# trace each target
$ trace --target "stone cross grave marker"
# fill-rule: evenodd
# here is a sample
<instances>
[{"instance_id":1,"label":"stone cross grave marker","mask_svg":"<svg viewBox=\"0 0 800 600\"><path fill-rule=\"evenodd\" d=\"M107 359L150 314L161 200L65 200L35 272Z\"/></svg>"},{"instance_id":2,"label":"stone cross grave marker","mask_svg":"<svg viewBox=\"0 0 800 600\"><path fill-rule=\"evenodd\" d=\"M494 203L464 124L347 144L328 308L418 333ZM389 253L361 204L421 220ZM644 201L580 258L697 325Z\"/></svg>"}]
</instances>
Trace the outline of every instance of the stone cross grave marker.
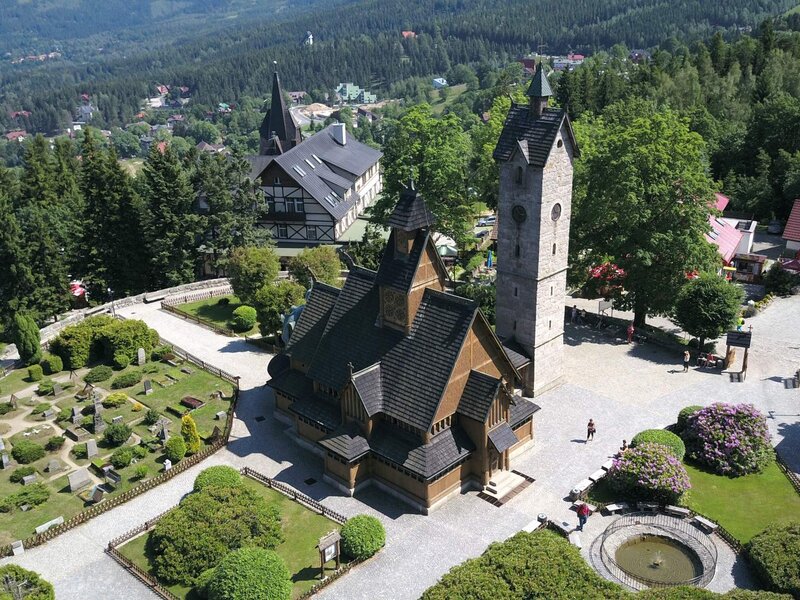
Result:
<instances>
[{"instance_id":1,"label":"stone cross grave marker","mask_svg":"<svg viewBox=\"0 0 800 600\"><path fill-rule=\"evenodd\" d=\"M137 358L138 366L144 366L146 362L146 356L145 351L143 348L139 348L137 352Z\"/></svg>"},{"instance_id":2,"label":"stone cross grave marker","mask_svg":"<svg viewBox=\"0 0 800 600\"><path fill-rule=\"evenodd\" d=\"M87 458L91 459L93 457L98 455L98 450L97 443L95 439L91 439L86 441L87 454Z\"/></svg>"},{"instance_id":3,"label":"stone cross grave marker","mask_svg":"<svg viewBox=\"0 0 800 600\"><path fill-rule=\"evenodd\" d=\"M144 380L144 389L145 395L149 395L153 393L153 390L152 383L149 379L145 379L147 380Z\"/></svg>"}]
</instances>

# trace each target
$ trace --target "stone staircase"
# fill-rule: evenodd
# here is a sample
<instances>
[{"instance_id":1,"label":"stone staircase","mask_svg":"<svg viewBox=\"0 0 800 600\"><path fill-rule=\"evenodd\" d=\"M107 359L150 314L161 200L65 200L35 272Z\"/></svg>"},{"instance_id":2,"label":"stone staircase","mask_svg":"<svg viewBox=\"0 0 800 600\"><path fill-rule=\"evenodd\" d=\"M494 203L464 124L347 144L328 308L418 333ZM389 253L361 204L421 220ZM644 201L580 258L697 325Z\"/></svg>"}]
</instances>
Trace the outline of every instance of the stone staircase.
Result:
<instances>
[{"instance_id":1,"label":"stone staircase","mask_svg":"<svg viewBox=\"0 0 800 600\"><path fill-rule=\"evenodd\" d=\"M501 506L517 495L534 482L534 479L518 471L498 471L478 495L481 498L486 500L496 506Z\"/></svg>"}]
</instances>

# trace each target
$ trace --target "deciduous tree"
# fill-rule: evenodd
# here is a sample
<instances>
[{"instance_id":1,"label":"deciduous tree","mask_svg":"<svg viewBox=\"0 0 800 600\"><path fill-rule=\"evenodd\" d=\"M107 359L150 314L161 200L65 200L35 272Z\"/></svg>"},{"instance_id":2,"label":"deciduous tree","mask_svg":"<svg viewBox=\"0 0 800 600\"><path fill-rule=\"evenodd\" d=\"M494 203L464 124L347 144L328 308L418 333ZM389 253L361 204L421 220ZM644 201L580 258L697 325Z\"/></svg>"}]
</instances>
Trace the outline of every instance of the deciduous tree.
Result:
<instances>
[{"instance_id":1,"label":"deciduous tree","mask_svg":"<svg viewBox=\"0 0 800 600\"><path fill-rule=\"evenodd\" d=\"M273 249L268 247L241 247L232 249L227 267L228 277L235 293L243 303L253 305L256 292L264 286L273 282L277 276L280 269L279 259Z\"/></svg>"},{"instance_id":2,"label":"deciduous tree","mask_svg":"<svg viewBox=\"0 0 800 600\"><path fill-rule=\"evenodd\" d=\"M740 312L744 294L742 288L712 273L703 273L697 278L686 283L678 294L675 304L674 314L676 322L688 333L699 338L701 351L707 338L714 339L733 327Z\"/></svg>"}]
</instances>

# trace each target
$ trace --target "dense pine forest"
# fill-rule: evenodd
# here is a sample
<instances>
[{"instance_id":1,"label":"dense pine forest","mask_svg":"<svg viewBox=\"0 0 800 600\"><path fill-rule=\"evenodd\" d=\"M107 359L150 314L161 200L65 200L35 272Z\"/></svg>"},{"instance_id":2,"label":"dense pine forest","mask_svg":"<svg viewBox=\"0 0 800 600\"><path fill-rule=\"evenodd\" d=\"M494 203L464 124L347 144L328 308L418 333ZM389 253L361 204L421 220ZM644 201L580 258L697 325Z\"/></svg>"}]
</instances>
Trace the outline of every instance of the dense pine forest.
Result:
<instances>
[{"instance_id":1,"label":"dense pine forest","mask_svg":"<svg viewBox=\"0 0 800 600\"><path fill-rule=\"evenodd\" d=\"M22 124L31 131L52 132L66 125L82 93L89 93L99 110L99 126L121 125L130 122L155 84L167 82L191 88L195 103L215 105L219 102L235 102L245 96L266 97L273 60L278 60L287 88L325 91L342 81L354 81L386 95L391 84L413 77L444 73L456 64L504 64L521 53L542 48L551 54L573 50L592 53L621 42L631 48L654 46L670 36L689 41L709 36L720 28L731 34L756 25L763 17L783 12L794 4L793 0L735 0L722 4L696 1L678 4L648 0L612 0L601 3L579 0L567 4L554 0L545 0L534 6L520 0L498 3L487 0L414 0L370 0L329 8L318 8L288 17L279 13L269 20L237 21L235 27L185 37L178 35L166 46L149 37L132 44L123 58L57 62L32 68L2 68L0 83L0 125L8 129ZM32 112L22 123L12 120L9 114L22 110ZM300 46L306 30L314 33L314 46ZM416 38L402 39L400 30L413 30L419 34ZM93 12L84 11L91 32ZM102 21L105 9L96 18Z\"/></svg>"}]
</instances>

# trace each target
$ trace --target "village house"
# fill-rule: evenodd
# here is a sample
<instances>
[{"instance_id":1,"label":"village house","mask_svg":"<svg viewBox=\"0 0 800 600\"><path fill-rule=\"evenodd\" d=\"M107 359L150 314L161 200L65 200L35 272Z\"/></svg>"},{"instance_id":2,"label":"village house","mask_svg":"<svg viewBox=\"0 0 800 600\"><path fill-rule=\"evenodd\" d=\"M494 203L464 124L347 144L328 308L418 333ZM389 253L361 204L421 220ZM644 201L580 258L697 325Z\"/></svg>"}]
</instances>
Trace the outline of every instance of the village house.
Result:
<instances>
[{"instance_id":1,"label":"village house","mask_svg":"<svg viewBox=\"0 0 800 600\"><path fill-rule=\"evenodd\" d=\"M752 250L757 222L751 219L744 219L714 214L709 214L709 231L705 234L706 240L716 246L722 261L721 271L728 277L747 282L753 282L759 280L767 256L752 254ZM728 197L720 193L715 193L715 208L720 213L726 209L730 201Z\"/></svg>"},{"instance_id":2,"label":"village house","mask_svg":"<svg viewBox=\"0 0 800 600\"><path fill-rule=\"evenodd\" d=\"M800 198L794 201L793 207L783 233L783 239L786 240L786 248L787 252L800 254Z\"/></svg>"},{"instance_id":3,"label":"village house","mask_svg":"<svg viewBox=\"0 0 800 600\"><path fill-rule=\"evenodd\" d=\"M26 139L28 135L26 131L22 130L15 130L17 131L12 131L5 134L5 139L10 142L16 142L21 143Z\"/></svg>"}]
</instances>

